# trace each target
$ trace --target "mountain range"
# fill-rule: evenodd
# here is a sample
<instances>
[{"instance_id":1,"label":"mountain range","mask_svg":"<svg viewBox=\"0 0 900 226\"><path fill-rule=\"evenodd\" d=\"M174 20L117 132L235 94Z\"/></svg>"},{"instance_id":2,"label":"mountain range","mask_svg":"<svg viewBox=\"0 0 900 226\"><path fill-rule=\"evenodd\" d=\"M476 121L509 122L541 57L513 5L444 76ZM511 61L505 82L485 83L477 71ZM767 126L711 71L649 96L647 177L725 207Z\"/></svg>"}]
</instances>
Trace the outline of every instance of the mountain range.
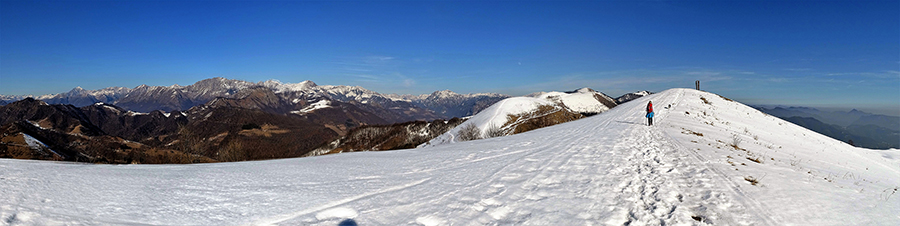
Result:
<instances>
[{"instance_id":1,"label":"mountain range","mask_svg":"<svg viewBox=\"0 0 900 226\"><path fill-rule=\"evenodd\" d=\"M353 141L355 150L385 150L419 145L453 128L465 120L448 120L474 115L510 96L490 93L459 94L446 90L418 96L377 93L357 86L320 86L310 81L288 84L272 80L257 83L213 77L187 86L140 86L133 88L113 87L96 90L87 90L77 87L67 93L34 97L18 96L2 96L11 103L0 107L0 125L4 131L2 157L117 163L177 163L251 160L303 156L320 147L344 136L360 136L348 133L356 128L364 127L369 129L355 131L380 131L387 134L398 134L396 126L416 126L430 130L426 135L411 135L404 137L411 142L387 146L366 141ZM586 88L570 92L552 92L531 94L536 98L544 99L576 118L599 113L616 106L616 100L602 93ZM455 122L438 126L440 119ZM41 146L29 141L41 141Z\"/></svg>"},{"instance_id":2,"label":"mountain range","mask_svg":"<svg viewBox=\"0 0 900 226\"><path fill-rule=\"evenodd\" d=\"M877 149L900 148L900 117L874 114L853 109L849 111L825 111L814 108L806 107L773 107L755 106L754 108L771 115L778 117L835 139L850 143L855 146Z\"/></svg>"},{"instance_id":3,"label":"mountain range","mask_svg":"<svg viewBox=\"0 0 900 226\"><path fill-rule=\"evenodd\" d=\"M293 103L307 102L324 98L331 100L354 104L363 109L379 115L388 122L394 123L418 120L429 120L467 116L475 113L495 102L508 97L507 95L490 93L458 94L448 90L435 92L431 94L415 96L411 95L382 94L357 86L338 86L326 85L320 86L311 81L296 83L284 83L274 80L255 83L218 77L202 80L187 86L152 86L142 85L134 88L112 87L96 90L87 90L77 87L65 93L37 96L0 96L0 100L11 102L31 97L52 104L69 104L80 107L102 102L120 107L126 110L137 112L150 112L158 109L165 112L176 111L183 111L206 103L220 97L237 98L243 90L256 87L271 89L276 95Z\"/></svg>"}]
</instances>

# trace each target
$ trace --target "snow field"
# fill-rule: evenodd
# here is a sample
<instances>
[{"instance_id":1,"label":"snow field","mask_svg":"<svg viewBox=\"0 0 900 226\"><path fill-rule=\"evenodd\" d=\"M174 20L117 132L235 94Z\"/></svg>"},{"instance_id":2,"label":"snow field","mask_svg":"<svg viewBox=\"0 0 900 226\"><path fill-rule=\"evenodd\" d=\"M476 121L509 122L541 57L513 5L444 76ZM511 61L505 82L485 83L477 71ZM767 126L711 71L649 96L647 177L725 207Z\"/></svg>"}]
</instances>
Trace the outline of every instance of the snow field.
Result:
<instances>
[{"instance_id":1,"label":"snow field","mask_svg":"<svg viewBox=\"0 0 900 226\"><path fill-rule=\"evenodd\" d=\"M671 111L678 117L662 125L673 139L708 165L714 173L728 179L723 181L732 183L737 197L754 206L759 206L774 224L851 225L900 225L900 216L894 210L900 209L900 199L889 197L893 190L900 187L900 160L891 157L897 155L897 151L880 151L854 147L758 111L740 103L724 99L714 94L687 90ZM755 186L750 180L757 181Z\"/></svg>"},{"instance_id":2,"label":"snow field","mask_svg":"<svg viewBox=\"0 0 900 226\"><path fill-rule=\"evenodd\" d=\"M54 162L0 159L0 224L27 225L337 225L350 220L361 225L787 225L900 225L900 197L889 192L900 185L900 157L896 152L854 148L709 93L683 89L672 89L623 104L597 116L514 135L417 149L382 152L357 152L305 158L247 162L186 165L91 165ZM645 126L644 109L647 100L653 100L657 116L653 127ZM745 180L749 175L757 179L756 186ZM738 136L738 149L728 145Z\"/></svg>"}]
</instances>

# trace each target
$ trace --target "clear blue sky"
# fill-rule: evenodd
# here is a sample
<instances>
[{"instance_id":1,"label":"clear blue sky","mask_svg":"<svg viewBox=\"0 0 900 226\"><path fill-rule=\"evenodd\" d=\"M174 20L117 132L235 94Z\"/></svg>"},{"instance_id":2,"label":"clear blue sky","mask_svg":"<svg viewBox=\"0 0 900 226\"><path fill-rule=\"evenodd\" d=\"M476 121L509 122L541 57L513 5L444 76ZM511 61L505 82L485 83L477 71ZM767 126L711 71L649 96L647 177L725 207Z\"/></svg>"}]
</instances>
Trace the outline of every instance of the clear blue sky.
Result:
<instances>
[{"instance_id":1,"label":"clear blue sky","mask_svg":"<svg viewBox=\"0 0 900 226\"><path fill-rule=\"evenodd\" d=\"M614 96L637 90L659 91L675 87L692 87L695 79L703 80L703 88L746 103L891 109L900 113L900 1L700 1L680 2L660 1L494 2L394 1L390 2L200 1L3 1L0 10L0 94L41 94L65 92L76 86L92 89L117 86L189 84L215 76L252 81L275 79L285 82L311 80L319 84L362 86L378 92L418 94L447 89L462 93L493 92L520 95L538 91L567 90L590 87Z\"/></svg>"}]
</instances>

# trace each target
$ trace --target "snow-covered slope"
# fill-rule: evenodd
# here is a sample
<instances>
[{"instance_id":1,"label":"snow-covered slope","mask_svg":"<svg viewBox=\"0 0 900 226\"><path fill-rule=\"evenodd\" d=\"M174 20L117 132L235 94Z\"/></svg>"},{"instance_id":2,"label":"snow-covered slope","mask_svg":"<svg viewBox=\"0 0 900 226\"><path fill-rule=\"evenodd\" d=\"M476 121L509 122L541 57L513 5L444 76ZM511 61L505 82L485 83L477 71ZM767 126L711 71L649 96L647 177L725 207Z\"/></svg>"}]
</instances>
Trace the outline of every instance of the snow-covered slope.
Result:
<instances>
[{"instance_id":1,"label":"snow-covered slope","mask_svg":"<svg viewBox=\"0 0 900 226\"><path fill-rule=\"evenodd\" d=\"M426 143L421 145L423 147L430 147L449 143L462 142L456 135L462 129L469 125L473 125L478 129L480 134L487 134L487 131L492 128L498 128L504 126L508 121L507 115L515 115L536 110L540 105L554 105L554 103L542 98L528 97L512 97L500 101L491 106L470 118L465 122Z\"/></svg>"},{"instance_id":2,"label":"snow-covered slope","mask_svg":"<svg viewBox=\"0 0 900 226\"><path fill-rule=\"evenodd\" d=\"M709 93L684 89L672 89L621 105L597 116L511 136L450 144L437 147L385 152L357 152L306 158L215 164L179 165L95 165L0 159L0 219L10 225L105 225L336 225L340 223L364 225L789 225L900 225L897 211L900 207L900 155L897 150L875 151L850 146ZM658 114L653 127L645 126L644 111L645 100L653 100Z\"/></svg>"},{"instance_id":3,"label":"snow-covered slope","mask_svg":"<svg viewBox=\"0 0 900 226\"><path fill-rule=\"evenodd\" d=\"M598 114L606 111L616 106L615 101L610 97L600 92L595 91L589 88L583 88L570 92L542 92L526 95L529 97L535 97L552 101L563 105L576 112L590 114Z\"/></svg>"},{"instance_id":4,"label":"snow-covered slope","mask_svg":"<svg viewBox=\"0 0 900 226\"><path fill-rule=\"evenodd\" d=\"M596 114L604 112L615 106L614 100L606 95L588 88L583 88L570 92L542 92L530 94L522 97L515 97L502 100L494 104L472 117L462 124L420 146L421 147L432 147L438 145L463 141L456 135L463 129L470 125L474 125L482 135L488 134L488 131L492 129L508 129L503 127L508 123L508 115L515 115L535 111L540 105L553 106L560 110L566 110L583 114Z\"/></svg>"}]
</instances>

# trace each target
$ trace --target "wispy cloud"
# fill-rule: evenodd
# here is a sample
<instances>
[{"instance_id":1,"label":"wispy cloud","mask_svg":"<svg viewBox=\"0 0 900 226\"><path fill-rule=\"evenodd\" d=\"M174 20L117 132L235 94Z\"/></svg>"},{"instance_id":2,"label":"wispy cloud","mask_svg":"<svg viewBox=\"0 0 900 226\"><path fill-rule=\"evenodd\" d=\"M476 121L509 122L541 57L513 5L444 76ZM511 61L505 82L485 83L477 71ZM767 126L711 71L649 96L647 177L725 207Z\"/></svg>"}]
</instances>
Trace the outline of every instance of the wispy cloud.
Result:
<instances>
[{"instance_id":1,"label":"wispy cloud","mask_svg":"<svg viewBox=\"0 0 900 226\"><path fill-rule=\"evenodd\" d=\"M409 88L415 86L416 84L415 80L411 79L407 79L403 80L403 86Z\"/></svg>"},{"instance_id":2,"label":"wispy cloud","mask_svg":"<svg viewBox=\"0 0 900 226\"><path fill-rule=\"evenodd\" d=\"M381 79L379 76L367 74L352 74L354 75L349 75L360 79L373 80L379 80Z\"/></svg>"},{"instance_id":3,"label":"wispy cloud","mask_svg":"<svg viewBox=\"0 0 900 226\"><path fill-rule=\"evenodd\" d=\"M395 57L385 56L368 56L363 58L364 62L371 64L379 64L389 62L395 59Z\"/></svg>"},{"instance_id":4,"label":"wispy cloud","mask_svg":"<svg viewBox=\"0 0 900 226\"><path fill-rule=\"evenodd\" d=\"M886 71L874 72L852 72L830 73L824 74L825 76L834 77L860 78L883 79L896 79L900 78L900 71L892 70L884 70Z\"/></svg>"},{"instance_id":5,"label":"wispy cloud","mask_svg":"<svg viewBox=\"0 0 900 226\"><path fill-rule=\"evenodd\" d=\"M692 72L688 72L684 73L687 75L691 75L708 76L715 76L723 74L721 72L703 71L693 71Z\"/></svg>"}]
</instances>

